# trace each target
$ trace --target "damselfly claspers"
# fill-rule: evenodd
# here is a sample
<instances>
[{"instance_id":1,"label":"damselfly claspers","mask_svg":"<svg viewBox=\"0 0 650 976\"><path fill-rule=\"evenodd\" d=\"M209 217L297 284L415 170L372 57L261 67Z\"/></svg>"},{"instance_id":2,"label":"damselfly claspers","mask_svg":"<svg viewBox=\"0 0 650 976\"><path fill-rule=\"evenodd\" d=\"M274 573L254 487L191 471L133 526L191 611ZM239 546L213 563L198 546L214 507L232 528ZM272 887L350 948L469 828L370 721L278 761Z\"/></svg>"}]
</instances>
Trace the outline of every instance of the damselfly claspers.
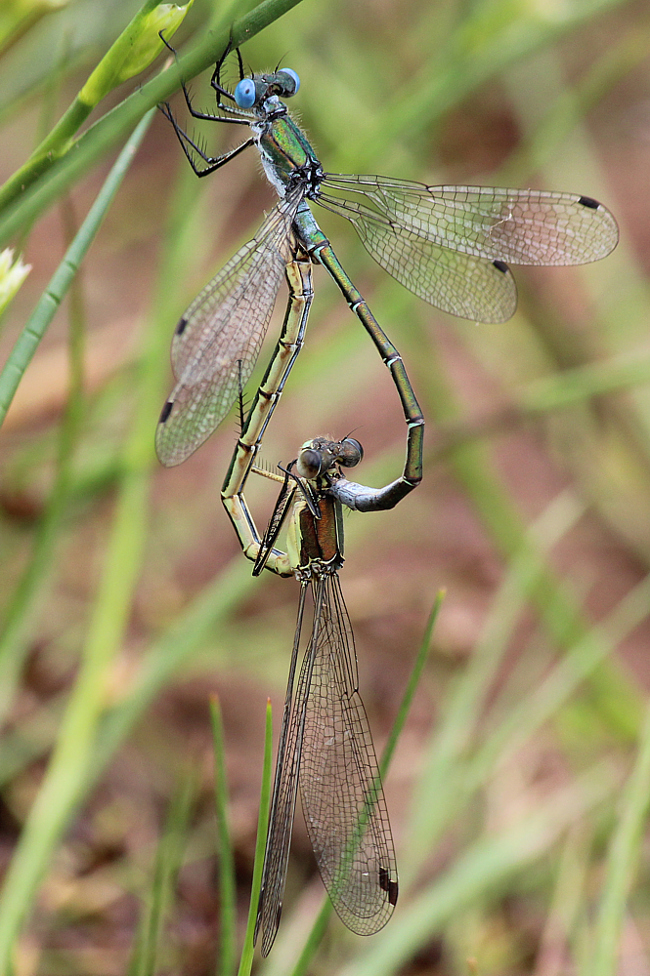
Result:
<instances>
[{"instance_id":1,"label":"damselfly claspers","mask_svg":"<svg viewBox=\"0 0 650 976\"><path fill-rule=\"evenodd\" d=\"M592 197L543 191L461 186L434 186L383 177L327 174L303 132L289 114L283 100L296 94L300 84L297 74L289 68L245 78L238 50L240 80L231 94L221 83L221 71L228 49L216 65L211 81L221 115L195 111L184 82L183 89L189 113L196 119L250 126L250 135L242 144L214 158L180 128L167 104L162 108L175 130L187 158L198 177L211 173L254 144L258 149L266 175L281 198L263 222L254 239L243 246L191 304L177 325L172 345L172 363L176 384L162 411L155 441L161 463L171 466L182 462L205 441L225 416L254 367L284 273L288 274L289 296L284 329L256 401L264 417L250 427L262 435L303 342L312 296L312 263L324 265L375 344L396 385L408 427L407 457L401 480L400 498L421 481L423 418L400 355L345 272L308 206L313 202L350 220L373 258L408 289L444 311L478 321L495 322L507 320L516 309L516 287L507 263L530 265L565 265L585 263L604 257L617 245L618 229L612 214ZM251 444L252 455L259 448L259 441Z\"/></svg>"},{"instance_id":2,"label":"damselfly claspers","mask_svg":"<svg viewBox=\"0 0 650 976\"><path fill-rule=\"evenodd\" d=\"M238 497L248 517L240 525L245 527L241 542L246 556L255 560L254 575L266 568L282 575L294 574L300 584L300 598L279 743L255 937L262 932L262 955L269 953L280 923L293 822L298 788L309 836L323 882L338 915L350 930L366 936L377 932L390 918L398 897L397 868L389 820L367 716L358 689L357 660L351 626L337 574L343 562L343 531L341 498L351 508L350 501L369 492L374 496L387 489L367 489L344 480L340 469L355 466L364 455L360 443L350 436L338 442L320 436L303 444L297 459L287 466L281 491L265 535L261 539L241 491ZM294 693L308 591L313 595L312 623ZM288 516L287 553L275 548L277 537ZM376 507L392 507L395 501L387 496ZM269 471L252 469L270 477Z\"/></svg>"}]
</instances>

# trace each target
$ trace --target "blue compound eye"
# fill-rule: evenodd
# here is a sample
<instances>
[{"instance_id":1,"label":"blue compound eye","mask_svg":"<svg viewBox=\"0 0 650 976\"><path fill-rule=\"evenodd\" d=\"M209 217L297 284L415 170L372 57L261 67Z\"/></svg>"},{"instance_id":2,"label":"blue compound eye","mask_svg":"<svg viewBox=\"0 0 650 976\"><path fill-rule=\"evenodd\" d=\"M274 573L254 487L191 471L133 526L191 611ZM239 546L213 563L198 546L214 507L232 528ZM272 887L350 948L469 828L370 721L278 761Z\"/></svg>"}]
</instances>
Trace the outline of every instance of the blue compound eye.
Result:
<instances>
[{"instance_id":1,"label":"blue compound eye","mask_svg":"<svg viewBox=\"0 0 650 976\"><path fill-rule=\"evenodd\" d=\"M300 80L298 74L290 68L283 68L279 73L287 75L293 80L294 84L294 89L293 94L295 95L298 91L300 87Z\"/></svg>"},{"instance_id":2,"label":"blue compound eye","mask_svg":"<svg viewBox=\"0 0 650 976\"><path fill-rule=\"evenodd\" d=\"M256 96L255 85L252 79L247 78L240 81L237 85L234 92L235 103L241 108L250 108L254 105Z\"/></svg>"}]
</instances>

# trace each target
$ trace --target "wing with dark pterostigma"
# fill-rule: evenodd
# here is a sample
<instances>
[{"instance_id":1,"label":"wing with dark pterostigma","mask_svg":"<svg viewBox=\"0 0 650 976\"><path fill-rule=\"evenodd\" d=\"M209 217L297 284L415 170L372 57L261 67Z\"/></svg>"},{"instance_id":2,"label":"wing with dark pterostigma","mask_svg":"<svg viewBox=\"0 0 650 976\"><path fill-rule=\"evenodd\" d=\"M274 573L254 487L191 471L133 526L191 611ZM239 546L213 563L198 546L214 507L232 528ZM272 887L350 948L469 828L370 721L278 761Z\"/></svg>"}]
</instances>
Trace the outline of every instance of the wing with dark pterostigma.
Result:
<instances>
[{"instance_id":1,"label":"wing with dark pterostigma","mask_svg":"<svg viewBox=\"0 0 650 976\"><path fill-rule=\"evenodd\" d=\"M303 193L295 192L281 200L265 219L254 239L245 244L196 298L178 323L173 340L171 358L176 384L162 410L156 433L156 450L162 465L169 466L180 464L206 440L224 418L253 371L273 310L286 265L291 258L293 244L290 226Z\"/></svg>"},{"instance_id":2,"label":"wing with dark pterostigma","mask_svg":"<svg viewBox=\"0 0 650 976\"><path fill-rule=\"evenodd\" d=\"M539 265L575 265L597 260L609 254L619 240L616 220L604 206L591 198L574 194L487 187L433 186L376 176L326 175L316 196L318 203L351 221L370 255L404 286L428 302L454 315L487 322L505 321L516 309L516 286L506 264Z\"/></svg>"}]
</instances>

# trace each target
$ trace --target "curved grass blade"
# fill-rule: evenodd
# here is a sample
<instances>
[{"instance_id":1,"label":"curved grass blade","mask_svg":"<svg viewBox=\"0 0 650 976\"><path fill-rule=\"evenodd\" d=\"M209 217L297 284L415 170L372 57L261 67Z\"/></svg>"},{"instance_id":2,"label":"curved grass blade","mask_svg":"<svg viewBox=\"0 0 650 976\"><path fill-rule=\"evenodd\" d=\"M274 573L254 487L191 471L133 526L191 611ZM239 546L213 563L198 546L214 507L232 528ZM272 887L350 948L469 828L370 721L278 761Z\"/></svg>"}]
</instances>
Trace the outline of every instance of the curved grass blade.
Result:
<instances>
[{"instance_id":1,"label":"curved grass blade","mask_svg":"<svg viewBox=\"0 0 650 976\"><path fill-rule=\"evenodd\" d=\"M142 119L125 145L77 234L44 292L37 306L24 328L0 374L0 426L3 421L22 377L69 287L71 282L95 236L148 128L155 112L151 111Z\"/></svg>"}]
</instances>

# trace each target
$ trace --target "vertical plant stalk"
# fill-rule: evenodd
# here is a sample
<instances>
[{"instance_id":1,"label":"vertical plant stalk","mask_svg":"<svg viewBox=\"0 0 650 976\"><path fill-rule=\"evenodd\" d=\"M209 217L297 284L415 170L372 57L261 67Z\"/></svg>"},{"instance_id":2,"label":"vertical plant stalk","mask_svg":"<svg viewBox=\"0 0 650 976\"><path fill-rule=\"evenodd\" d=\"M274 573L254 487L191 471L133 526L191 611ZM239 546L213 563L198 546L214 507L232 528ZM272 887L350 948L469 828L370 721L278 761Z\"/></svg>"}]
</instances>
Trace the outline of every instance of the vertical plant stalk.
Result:
<instances>
[{"instance_id":1,"label":"vertical plant stalk","mask_svg":"<svg viewBox=\"0 0 650 976\"><path fill-rule=\"evenodd\" d=\"M139 411L126 452L124 475L102 579L77 680L71 695L52 758L40 790L30 812L7 873L0 901L0 973L9 972L19 931L53 851L75 810L92 764L97 725L105 706L111 666L121 645L139 565L146 527L147 471L150 456L140 447L148 433L140 427L150 422L147 411ZM119 184L115 172L123 174L150 122L151 112L141 122L121 154L107 181L113 191L103 198L101 214L94 213L94 219L101 218ZM86 250L91 238L89 215L80 231ZM67 288L73 272L64 262L60 269ZM48 291L44 300L46 305L52 302Z\"/></svg>"},{"instance_id":2,"label":"vertical plant stalk","mask_svg":"<svg viewBox=\"0 0 650 976\"><path fill-rule=\"evenodd\" d=\"M97 65L68 109L28 159L0 189L0 210L19 197L33 183L51 168L54 163L72 147L74 135L98 103L115 87L143 70L165 49L158 32L163 29L170 37L182 21L193 0L184 5L162 3L158 0L147 0Z\"/></svg>"},{"instance_id":3,"label":"vertical plant stalk","mask_svg":"<svg viewBox=\"0 0 650 976\"><path fill-rule=\"evenodd\" d=\"M259 810L251 895L245 938L238 972L238 976L250 976L254 952L253 942L262 877L263 866L268 832L271 797L272 767L272 711L270 699L267 699L263 770Z\"/></svg>"},{"instance_id":4,"label":"vertical plant stalk","mask_svg":"<svg viewBox=\"0 0 650 976\"><path fill-rule=\"evenodd\" d=\"M218 698L213 698L210 703L215 765L214 773L215 799L218 839L218 861L220 916L220 945L218 965L216 971L219 976L235 976L236 905L234 860L227 813L228 801L222 716Z\"/></svg>"},{"instance_id":5,"label":"vertical plant stalk","mask_svg":"<svg viewBox=\"0 0 650 976\"><path fill-rule=\"evenodd\" d=\"M134 954L128 970L128 976L155 976L163 934L165 921L172 903L183 858L192 803L196 792L195 778L191 775L180 787L172 798L164 833L157 850L148 908L142 921Z\"/></svg>"},{"instance_id":6,"label":"vertical plant stalk","mask_svg":"<svg viewBox=\"0 0 650 976\"><path fill-rule=\"evenodd\" d=\"M614 976L619 971L618 956L621 936L628 897L635 877L639 869L641 848L650 805L650 706L648 706L639 738L639 746L635 764L621 797L619 818L610 843L603 891L592 941L593 951L588 961L588 976Z\"/></svg>"},{"instance_id":7,"label":"vertical plant stalk","mask_svg":"<svg viewBox=\"0 0 650 976\"><path fill-rule=\"evenodd\" d=\"M69 288L78 269L100 227L114 197L130 165L154 114L152 109L141 121L124 147L75 238L45 290L37 306L24 328L0 373L0 427L3 422L19 383L37 348Z\"/></svg>"},{"instance_id":8,"label":"vertical plant stalk","mask_svg":"<svg viewBox=\"0 0 650 976\"><path fill-rule=\"evenodd\" d=\"M69 328L69 392L59 433L56 472L50 495L36 534L30 560L8 606L4 629L0 637L0 723L4 718L12 703L17 682L29 645L29 632L36 615L39 598L50 576L49 567L68 499L71 483L74 452L80 430L84 407L83 390L84 356L84 317L78 279L72 280ZM64 216L71 216L68 205L64 203Z\"/></svg>"}]
</instances>

